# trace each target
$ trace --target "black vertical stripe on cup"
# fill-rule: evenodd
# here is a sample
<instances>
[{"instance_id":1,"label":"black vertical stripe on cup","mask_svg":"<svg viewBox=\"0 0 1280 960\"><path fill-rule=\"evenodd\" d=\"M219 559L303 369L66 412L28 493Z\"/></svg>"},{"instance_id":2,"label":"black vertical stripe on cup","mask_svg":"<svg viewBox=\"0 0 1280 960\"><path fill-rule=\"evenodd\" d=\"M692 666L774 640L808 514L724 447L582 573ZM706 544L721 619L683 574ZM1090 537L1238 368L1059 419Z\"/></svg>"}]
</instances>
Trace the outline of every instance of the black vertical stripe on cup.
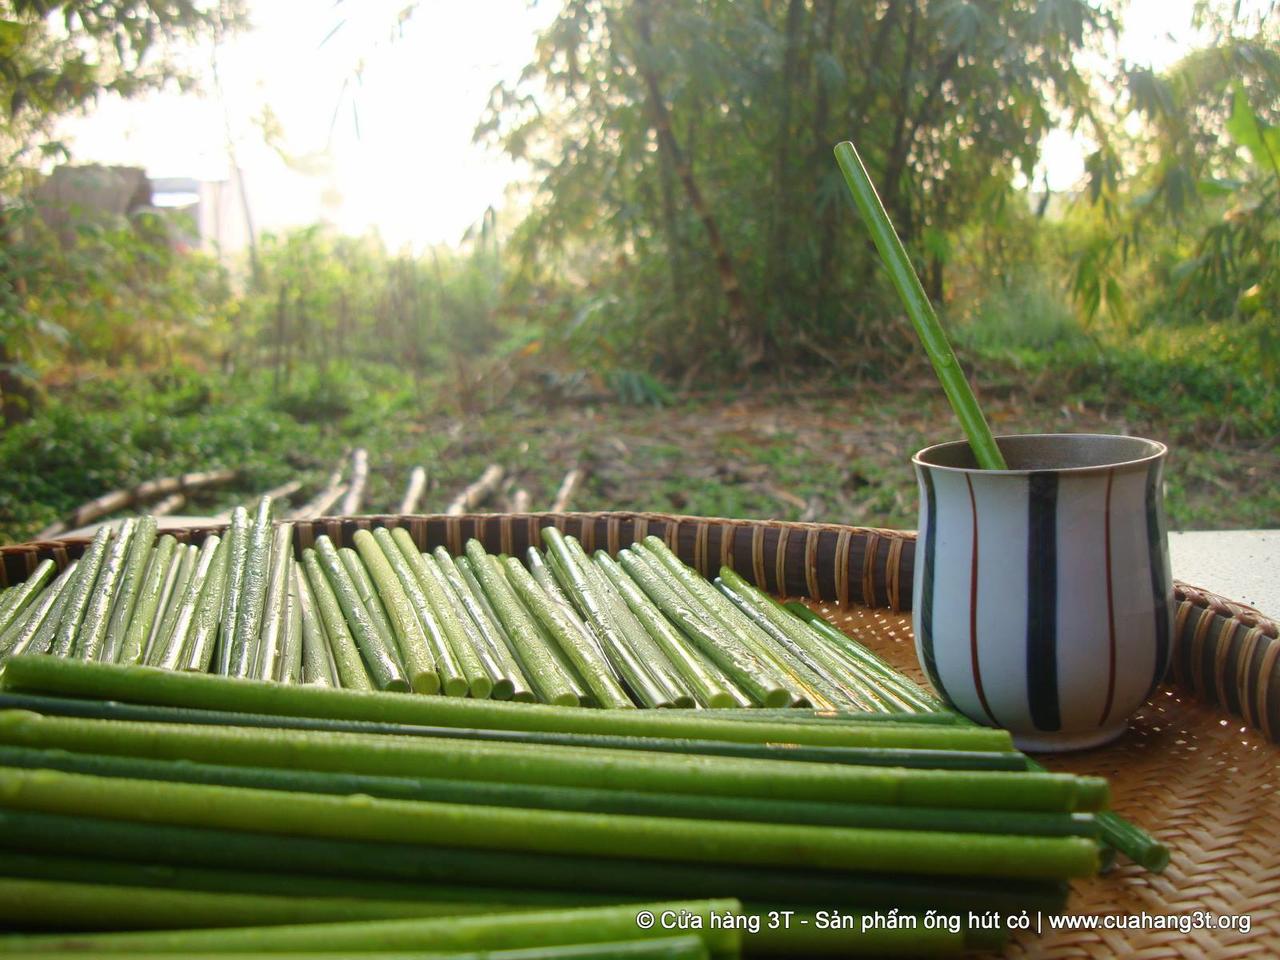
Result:
<instances>
[{"instance_id":1,"label":"black vertical stripe on cup","mask_svg":"<svg viewBox=\"0 0 1280 960\"><path fill-rule=\"evenodd\" d=\"M1028 479L1027 610L1026 620L1027 692L1032 723L1040 731L1058 731L1061 727L1057 672L1057 574L1056 551L1058 476L1051 473L1031 473Z\"/></svg>"},{"instance_id":2,"label":"black vertical stripe on cup","mask_svg":"<svg viewBox=\"0 0 1280 960\"><path fill-rule=\"evenodd\" d=\"M1149 698L1164 678L1169 654L1170 632L1170 612L1168 591L1170 582L1170 573L1165 568L1165 551L1160 519L1160 510L1162 463L1158 460L1148 466L1145 488L1145 505L1150 574L1154 605L1156 652L1153 678L1147 693Z\"/></svg>"},{"instance_id":3,"label":"black vertical stripe on cup","mask_svg":"<svg viewBox=\"0 0 1280 960\"><path fill-rule=\"evenodd\" d=\"M934 652L933 621L937 531L937 504L932 476L928 469L922 469L921 474L926 516L925 545L919 615L920 633L919 638L923 669L937 692L948 700L938 674Z\"/></svg>"}]
</instances>

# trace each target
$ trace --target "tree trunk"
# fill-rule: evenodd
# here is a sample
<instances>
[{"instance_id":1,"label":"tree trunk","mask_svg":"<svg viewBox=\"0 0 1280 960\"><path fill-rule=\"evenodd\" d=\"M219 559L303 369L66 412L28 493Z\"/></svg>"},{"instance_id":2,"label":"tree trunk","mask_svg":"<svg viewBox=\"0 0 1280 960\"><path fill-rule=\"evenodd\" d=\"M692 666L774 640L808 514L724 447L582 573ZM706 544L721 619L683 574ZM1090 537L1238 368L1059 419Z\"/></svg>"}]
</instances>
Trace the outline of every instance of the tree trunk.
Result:
<instances>
[{"instance_id":1,"label":"tree trunk","mask_svg":"<svg viewBox=\"0 0 1280 960\"><path fill-rule=\"evenodd\" d=\"M27 380L13 370L14 360L7 345L0 339L0 411L3 417L3 423L8 426L27 420L33 414L36 395L35 391Z\"/></svg>"},{"instance_id":2,"label":"tree trunk","mask_svg":"<svg viewBox=\"0 0 1280 960\"><path fill-rule=\"evenodd\" d=\"M675 192L675 175L669 155L665 150L659 150L659 158L662 211L666 235L673 304L678 312L687 301L687 293L683 269L684 247L679 226Z\"/></svg>"},{"instance_id":3,"label":"tree trunk","mask_svg":"<svg viewBox=\"0 0 1280 960\"><path fill-rule=\"evenodd\" d=\"M865 123L866 115L876 91L873 78L878 72L889 45L889 35L901 11L903 3L890 3L876 30L865 80L848 113L849 128L844 135L858 138ZM822 212L817 287L818 293L816 312L823 310L829 302L831 282L835 269L836 231L838 202L830 202ZM815 110L815 138L818 149L819 170L830 170L833 162L830 151L834 144L828 130L829 99L825 87L820 85ZM837 30L838 0L827 0L826 17L826 52L830 53Z\"/></svg>"},{"instance_id":4,"label":"tree trunk","mask_svg":"<svg viewBox=\"0 0 1280 960\"><path fill-rule=\"evenodd\" d=\"M799 44L798 39L805 6L803 0L789 0L785 23L785 51L779 86L779 121L774 150L775 156L770 223L770 235L766 264L766 301L785 310L793 306L789 295L791 287L786 264L790 242L790 226L794 205L790 162L794 146L791 129L793 91L798 79Z\"/></svg>"},{"instance_id":5,"label":"tree trunk","mask_svg":"<svg viewBox=\"0 0 1280 960\"><path fill-rule=\"evenodd\" d=\"M908 133L914 134L916 128L908 123L912 116L911 103L912 82L916 67L916 45L919 8L913 1L907 26L897 100L900 112L896 120L892 142L888 155L881 187L885 207L892 215L902 213L897 208L897 201L900 195L899 182L904 170L911 138ZM894 216L895 224L901 232L904 228L900 216Z\"/></svg>"},{"instance_id":6,"label":"tree trunk","mask_svg":"<svg viewBox=\"0 0 1280 960\"><path fill-rule=\"evenodd\" d=\"M651 58L652 45L651 10L649 0L635 0L636 22L640 43L637 52L637 67L645 84L652 124L658 139L660 149L666 152L681 182L688 203L701 222L716 266L721 288L728 305L730 345L739 352L741 366L749 366L764 354L758 331L753 329L747 306L734 265L722 237L716 220L694 178L691 167L679 145Z\"/></svg>"}]
</instances>

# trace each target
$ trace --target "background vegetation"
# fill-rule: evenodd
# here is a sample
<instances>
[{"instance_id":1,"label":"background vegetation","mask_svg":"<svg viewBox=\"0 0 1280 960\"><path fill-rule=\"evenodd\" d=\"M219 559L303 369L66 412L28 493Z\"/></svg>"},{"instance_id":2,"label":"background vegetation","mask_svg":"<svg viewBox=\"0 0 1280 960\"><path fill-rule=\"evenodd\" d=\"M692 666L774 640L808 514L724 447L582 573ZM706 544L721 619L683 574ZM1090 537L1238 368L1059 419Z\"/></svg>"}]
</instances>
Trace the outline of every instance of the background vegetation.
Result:
<instances>
[{"instance_id":1,"label":"background vegetation","mask_svg":"<svg viewBox=\"0 0 1280 960\"><path fill-rule=\"evenodd\" d=\"M428 507L440 507L490 460L501 462L542 508L569 466L587 466L589 481L574 505L913 525L915 496L907 463L913 448L955 435L830 158L834 141L855 139L999 430L1122 430L1162 438L1174 447L1169 501L1175 526L1275 526L1280 519L1280 395L1274 386L1280 362L1280 41L1269 9L1204 2L1196 12L1206 43L1162 75L1105 59L1123 11L1119 4L1056 0L711 0L669 5L640 0L564 0L520 82L497 88L475 134L533 169L528 211L517 220L489 211L458 247L413 257L316 227L261 240L255 271L175 248L167 224L147 214L128 222L84 220L69 243L45 227L27 199L53 120L107 92L129 95L174 76L165 43L236 28L235 6L135 0L100 3L0 0L0 107L8 111L0 179L0 392L7 426L0 440L0 539L20 539L101 491L165 473L231 464L242 478L194 509L217 509L294 476L317 486L350 446L369 447L374 470L366 508L393 509L412 465L430 468ZM1063 123L1095 145L1079 194L1052 195L1035 177L1044 134Z\"/></svg>"}]
</instances>

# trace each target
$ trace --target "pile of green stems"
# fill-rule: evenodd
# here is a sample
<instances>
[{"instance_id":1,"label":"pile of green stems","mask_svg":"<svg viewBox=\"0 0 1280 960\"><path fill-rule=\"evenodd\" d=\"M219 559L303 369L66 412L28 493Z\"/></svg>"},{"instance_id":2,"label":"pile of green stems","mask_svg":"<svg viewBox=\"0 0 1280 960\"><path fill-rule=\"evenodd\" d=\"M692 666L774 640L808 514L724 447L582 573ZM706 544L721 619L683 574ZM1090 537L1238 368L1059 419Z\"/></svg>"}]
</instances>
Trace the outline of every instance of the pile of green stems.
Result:
<instances>
[{"instance_id":1,"label":"pile of green stems","mask_svg":"<svg viewBox=\"0 0 1280 960\"><path fill-rule=\"evenodd\" d=\"M1104 780L1016 769L881 766L876 751L1018 756L1002 731L909 717L816 721L814 712L722 711L604 711L291 685L23 654L10 660L1 678L0 771L0 909L6 924L96 931L93 936L23 936L0 940L0 952L37 952L73 942L85 950L195 954L228 950L453 950L559 946L531 934L547 916L578 918L554 936L609 942L635 939L637 904L657 898L737 898L746 907L694 905L690 910L898 912L1060 911L1067 879L1097 870L1096 818L1108 799ZM818 950L832 953L943 952L990 945L990 934L901 927L864 933L856 922L842 931L769 931L744 937L716 928L693 932L710 955ZM523 930L521 941L464 938L502 928ZM630 909L630 927L586 922ZM769 752L779 743L810 751L799 761ZM720 755L716 746L755 749L755 753ZM220 713L217 723L199 722L200 711ZM603 729L581 727L583 717L605 722Z\"/></svg>"},{"instance_id":2,"label":"pile of green stems","mask_svg":"<svg viewBox=\"0 0 1280 960\"><path fill-rule=\"evenodd\" d=\"M700 576L654 536L621 551L616 560L600 550L591 558L573 537L544 528L545 553L530 547L525 560L488 554L474 539L459 558L441 548L422 554L404 529L357 530L351 548L338 548L324 535L296 557L290 523L272 523L270 500L263 498L252 520L239 508L222 538L210 534L197 549L157 535L153 518L124 522L116 532L100 531L79 561L56 578L48 561L24 583L0 596L0 658L33 653L334 689L422 692L477 699L535 701L561 706L664 707L666 712L748 706L763 710L784 709L798 722L804 706L818 710L824 720L873 717L947 724L965 722L944 704L801 604L783 606L725 566L713 584ZM813 755L804 746L770 751L795 760L1007 770L1026 761L939 749ZM1109 813L1102 818L1106 841L1154 870L1168 862L1165 847ZM743 756L766 755L770 749L690 744L660 747ZM575 735L599 738L609 735L597 712ZM226 723L227 718L210 714L193 722ZM734 711L716 709L718 717L742 716Z\"/></svg>"},{"instance_id":3,"label":"pile of green stems","mask_svg":"<svg viewBox=\"0 0 1280 960\"><path fill-rule=\"evenodd\" d=\"M293 684L616 708L806 707L881 713L931 713L941 706L842 635L826 633L790 613L726 568L713 585L683 563L653 536L612 557L601 551L590 557L576 540L551 527L543 531L546 552L531 547L524 559L490 554L475 540L456 558L442 548L421 553L405 529L357 530L349 547L338 547L326 535L297 552L289 522L273 522L270 498L263 498L253 516L237 508L224 534L208 534L197 547L157 533L154 517L102 527L77 562L55 577L53 562L42 563L24 584L0 595L0 659L31 653Z\"/></svg>"}]
</instances>

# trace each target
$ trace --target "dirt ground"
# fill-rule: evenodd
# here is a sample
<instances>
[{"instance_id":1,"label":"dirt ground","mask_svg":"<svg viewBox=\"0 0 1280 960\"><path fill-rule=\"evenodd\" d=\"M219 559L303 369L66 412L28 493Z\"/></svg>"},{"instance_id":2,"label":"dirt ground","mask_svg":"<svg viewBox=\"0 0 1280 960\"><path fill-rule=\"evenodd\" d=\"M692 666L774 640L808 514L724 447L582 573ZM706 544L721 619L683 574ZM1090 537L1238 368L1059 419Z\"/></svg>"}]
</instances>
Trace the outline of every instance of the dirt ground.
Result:
<instances>
[{"instance_id":1,"label":"dirt ground","mask_svg":"<svg viewBox=\"0 0 1280 960\"><path fill-rule=\"evenodd\" d=\"M892 527L915 527L917 502L910 456L921 447L959 437L959 429L935 386L926 382L917 389L822 390L807 392L746 392L698 395L676 407L639 408L610 403L561 404L553 408L517 407L453 421L444 432L421 426L422 441L371 452L373 471L366 511L393 509L413 464L423 462L431 478L422 510L440 509L491 461L503 466L508 476L503 492L481 509L503 511L516 488L528 491L533 509L548 509L564 474L574 466L586 470L586 479L570 506L582 510L651 510L703 515L812 520ZM1172 529L1237 529L1280 526L1280 450L1264 445L1232 445L1188 436L1179 424L1130 422L1122 413L1077 406L1038 407L1029 417L1017 396L987 397L982 398L995 433L1094 432L1145 435L1170 445L1166 497Z\"/></svg>"}]
</instances>

